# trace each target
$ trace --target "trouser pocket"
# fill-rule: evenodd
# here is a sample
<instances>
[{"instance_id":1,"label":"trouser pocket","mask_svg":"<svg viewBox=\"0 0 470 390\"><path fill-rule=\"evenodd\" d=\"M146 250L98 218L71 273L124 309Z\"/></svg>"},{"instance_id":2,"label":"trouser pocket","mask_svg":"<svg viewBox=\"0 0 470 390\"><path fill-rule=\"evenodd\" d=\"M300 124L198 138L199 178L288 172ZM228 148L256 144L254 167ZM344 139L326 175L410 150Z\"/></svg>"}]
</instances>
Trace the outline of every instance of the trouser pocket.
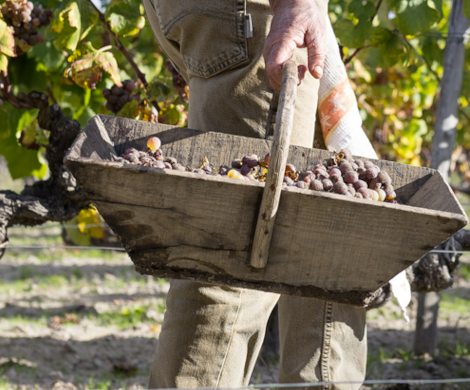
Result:
<instances>
[{"instance_id":1,"label":"trouser pocket","mask_svg":"<svg viewBox=\"0 0 470 390\"><path fill-rule=\"evenodd\" d=\"M184 63L190 76L194 75L207 78L239 64L248 59L244 17L245 11L244 0L225 0L221 1L211 0L155 0L155 7L161 30L164 36L178 46Z\"/></svg>"}]
</instances>

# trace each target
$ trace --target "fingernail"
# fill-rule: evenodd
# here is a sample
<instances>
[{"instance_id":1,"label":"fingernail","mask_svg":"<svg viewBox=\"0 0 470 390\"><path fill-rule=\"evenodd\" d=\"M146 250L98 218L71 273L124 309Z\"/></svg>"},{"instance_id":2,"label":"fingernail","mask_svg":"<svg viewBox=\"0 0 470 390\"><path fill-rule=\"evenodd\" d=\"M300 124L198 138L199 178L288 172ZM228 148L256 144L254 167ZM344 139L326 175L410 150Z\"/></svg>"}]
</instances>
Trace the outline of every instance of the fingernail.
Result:
<instances>
[{"instance_id":1,"label":"fingernail","mask_svg":"<svg viewBox=\"0 0 470 390\"><path fill-rule=\"evenodd\" d=\"M318 66L317 65L314 69L315 73L317 73L318 76L322 76L323 75L323 71L322 67Z\"/></svg>"}]
</instances>

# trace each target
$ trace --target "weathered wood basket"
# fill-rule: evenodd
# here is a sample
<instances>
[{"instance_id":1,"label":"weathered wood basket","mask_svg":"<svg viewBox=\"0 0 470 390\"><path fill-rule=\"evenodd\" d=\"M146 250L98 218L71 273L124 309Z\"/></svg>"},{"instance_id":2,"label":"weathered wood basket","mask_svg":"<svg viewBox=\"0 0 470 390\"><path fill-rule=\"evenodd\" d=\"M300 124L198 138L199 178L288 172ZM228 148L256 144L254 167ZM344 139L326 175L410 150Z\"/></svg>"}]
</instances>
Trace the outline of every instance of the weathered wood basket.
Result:
<instances>
[{"instance_id":1,"label":"weathered wood basket","mask_svg":"<svg viewBox=\"0 0 470 390\"><path fill-rule=\"evenodd\" d=\"M215 168L250 153L262 156L271 151L271 141L246 138L227 134L194 130L106 116L97 116L88 123L66 155L65 162L77 181L112 229L120 238L138 272L165 278L175 278L259 289L266 291L316 297L366 307L372 299L376 290L467 224L467 217L453 193L438 171L381 160L373 161L391 176L400 205L359 199L331 193L316 192L290 187L282 189L266 268L255 268L249 264L260 204L265 187L263 183L124 164L117 159L130 146L145 151L147 139L155 134L161 139L164 155L172 156L186 166L198 167L206 156ZM322 150L290 146L288 160L299 169L306 169L329 158L333 153Z\"/></svg>"},{"instance_id":2,"label":"weathered wood basket","mask_svg":"<svg viewBox=\"0 0 470 390\"><path fill-rule=\"evenodd\" d=\"M156 134L162 141L164 154L172 156L188 166L199 166L205 155L215 167L250 153L264 155L270 151L271 142L219 133L200 131L113 117L99 116L92 119L76 140L64 162L114 232L120 237L138 272L159 277L178 278L254 288L261 290L326 298L364 306L379 287L467 224L467 218L455 196L438 171L381 160L374 162L389 173L395 186L400 205L365 200L329 193L321 193L289 187L283 189L266 268L256 269L249 265L250 252L264 184L220 177L123 164L114 160L130 146L145 151L147 138ZM299 169L304 169L331 156L328 151L291 146L288 159Z\"/></svg>"}]
</instances>

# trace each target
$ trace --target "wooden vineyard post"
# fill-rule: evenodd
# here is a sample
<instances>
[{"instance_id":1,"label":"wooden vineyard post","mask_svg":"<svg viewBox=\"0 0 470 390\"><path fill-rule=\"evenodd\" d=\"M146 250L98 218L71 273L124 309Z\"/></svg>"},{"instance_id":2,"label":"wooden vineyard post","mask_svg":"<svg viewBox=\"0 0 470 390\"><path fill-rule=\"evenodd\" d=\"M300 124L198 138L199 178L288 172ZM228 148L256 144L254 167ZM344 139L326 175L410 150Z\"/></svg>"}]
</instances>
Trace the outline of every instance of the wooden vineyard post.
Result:
<instances>
[{"instance_id":1,"label":"wooden vineyard post","mask_svg":"<svg viewBox=\"0 0 470 390\"><path fill-rule=\"evenodd\" d=\"M295 100L297 85L297 65L292 61L288 61L283 66L283 74L273 142L272 146L268 172L264 189L253 242L250 264L256 268L264 268L267 263L272 236L281 193L283 179L288 155L293 123Z\"/></svg>"},{"instance_id":2,"label":"wooden vineyard post","mask_svg":"<svg viewBox=\"0 0 470 390\"><path fill-rule=\"evenodd\" d=\"M440 171L444 179L448 181L451 159L456 137L456 127L458 123L458 101L462 84L465 55L464 34L469 26L469 20L463 15L463 2L469 0L453 0L444 55L444 71L441 83L441 90L438 102L432 149L431 167ZM419 355L426 353L433 355L436 351L437 339L437 320L440 296L435 291L430 293L420 294L418 300L418 308L414 344L414 352Z\"/></svg>"}]
</instances>

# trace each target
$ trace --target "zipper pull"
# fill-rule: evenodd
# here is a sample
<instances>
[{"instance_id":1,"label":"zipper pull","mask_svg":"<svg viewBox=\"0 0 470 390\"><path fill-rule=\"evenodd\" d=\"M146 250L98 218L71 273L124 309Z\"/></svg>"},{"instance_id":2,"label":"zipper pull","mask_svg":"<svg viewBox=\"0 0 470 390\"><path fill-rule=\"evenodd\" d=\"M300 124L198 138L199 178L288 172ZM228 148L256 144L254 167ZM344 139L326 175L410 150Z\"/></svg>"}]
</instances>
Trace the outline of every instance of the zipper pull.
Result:
<instances>
[{"instance_id":1,"label":"zipper pull","mask_svg":"<svg viewBox=\"0 0 470 390\"><path fill-rule=\"evenodd\" d=\"M246 39L254 37L253 36L253 27L251 14L246 14L245 17L246 35Z\"/></svg>"}]
</instances>

